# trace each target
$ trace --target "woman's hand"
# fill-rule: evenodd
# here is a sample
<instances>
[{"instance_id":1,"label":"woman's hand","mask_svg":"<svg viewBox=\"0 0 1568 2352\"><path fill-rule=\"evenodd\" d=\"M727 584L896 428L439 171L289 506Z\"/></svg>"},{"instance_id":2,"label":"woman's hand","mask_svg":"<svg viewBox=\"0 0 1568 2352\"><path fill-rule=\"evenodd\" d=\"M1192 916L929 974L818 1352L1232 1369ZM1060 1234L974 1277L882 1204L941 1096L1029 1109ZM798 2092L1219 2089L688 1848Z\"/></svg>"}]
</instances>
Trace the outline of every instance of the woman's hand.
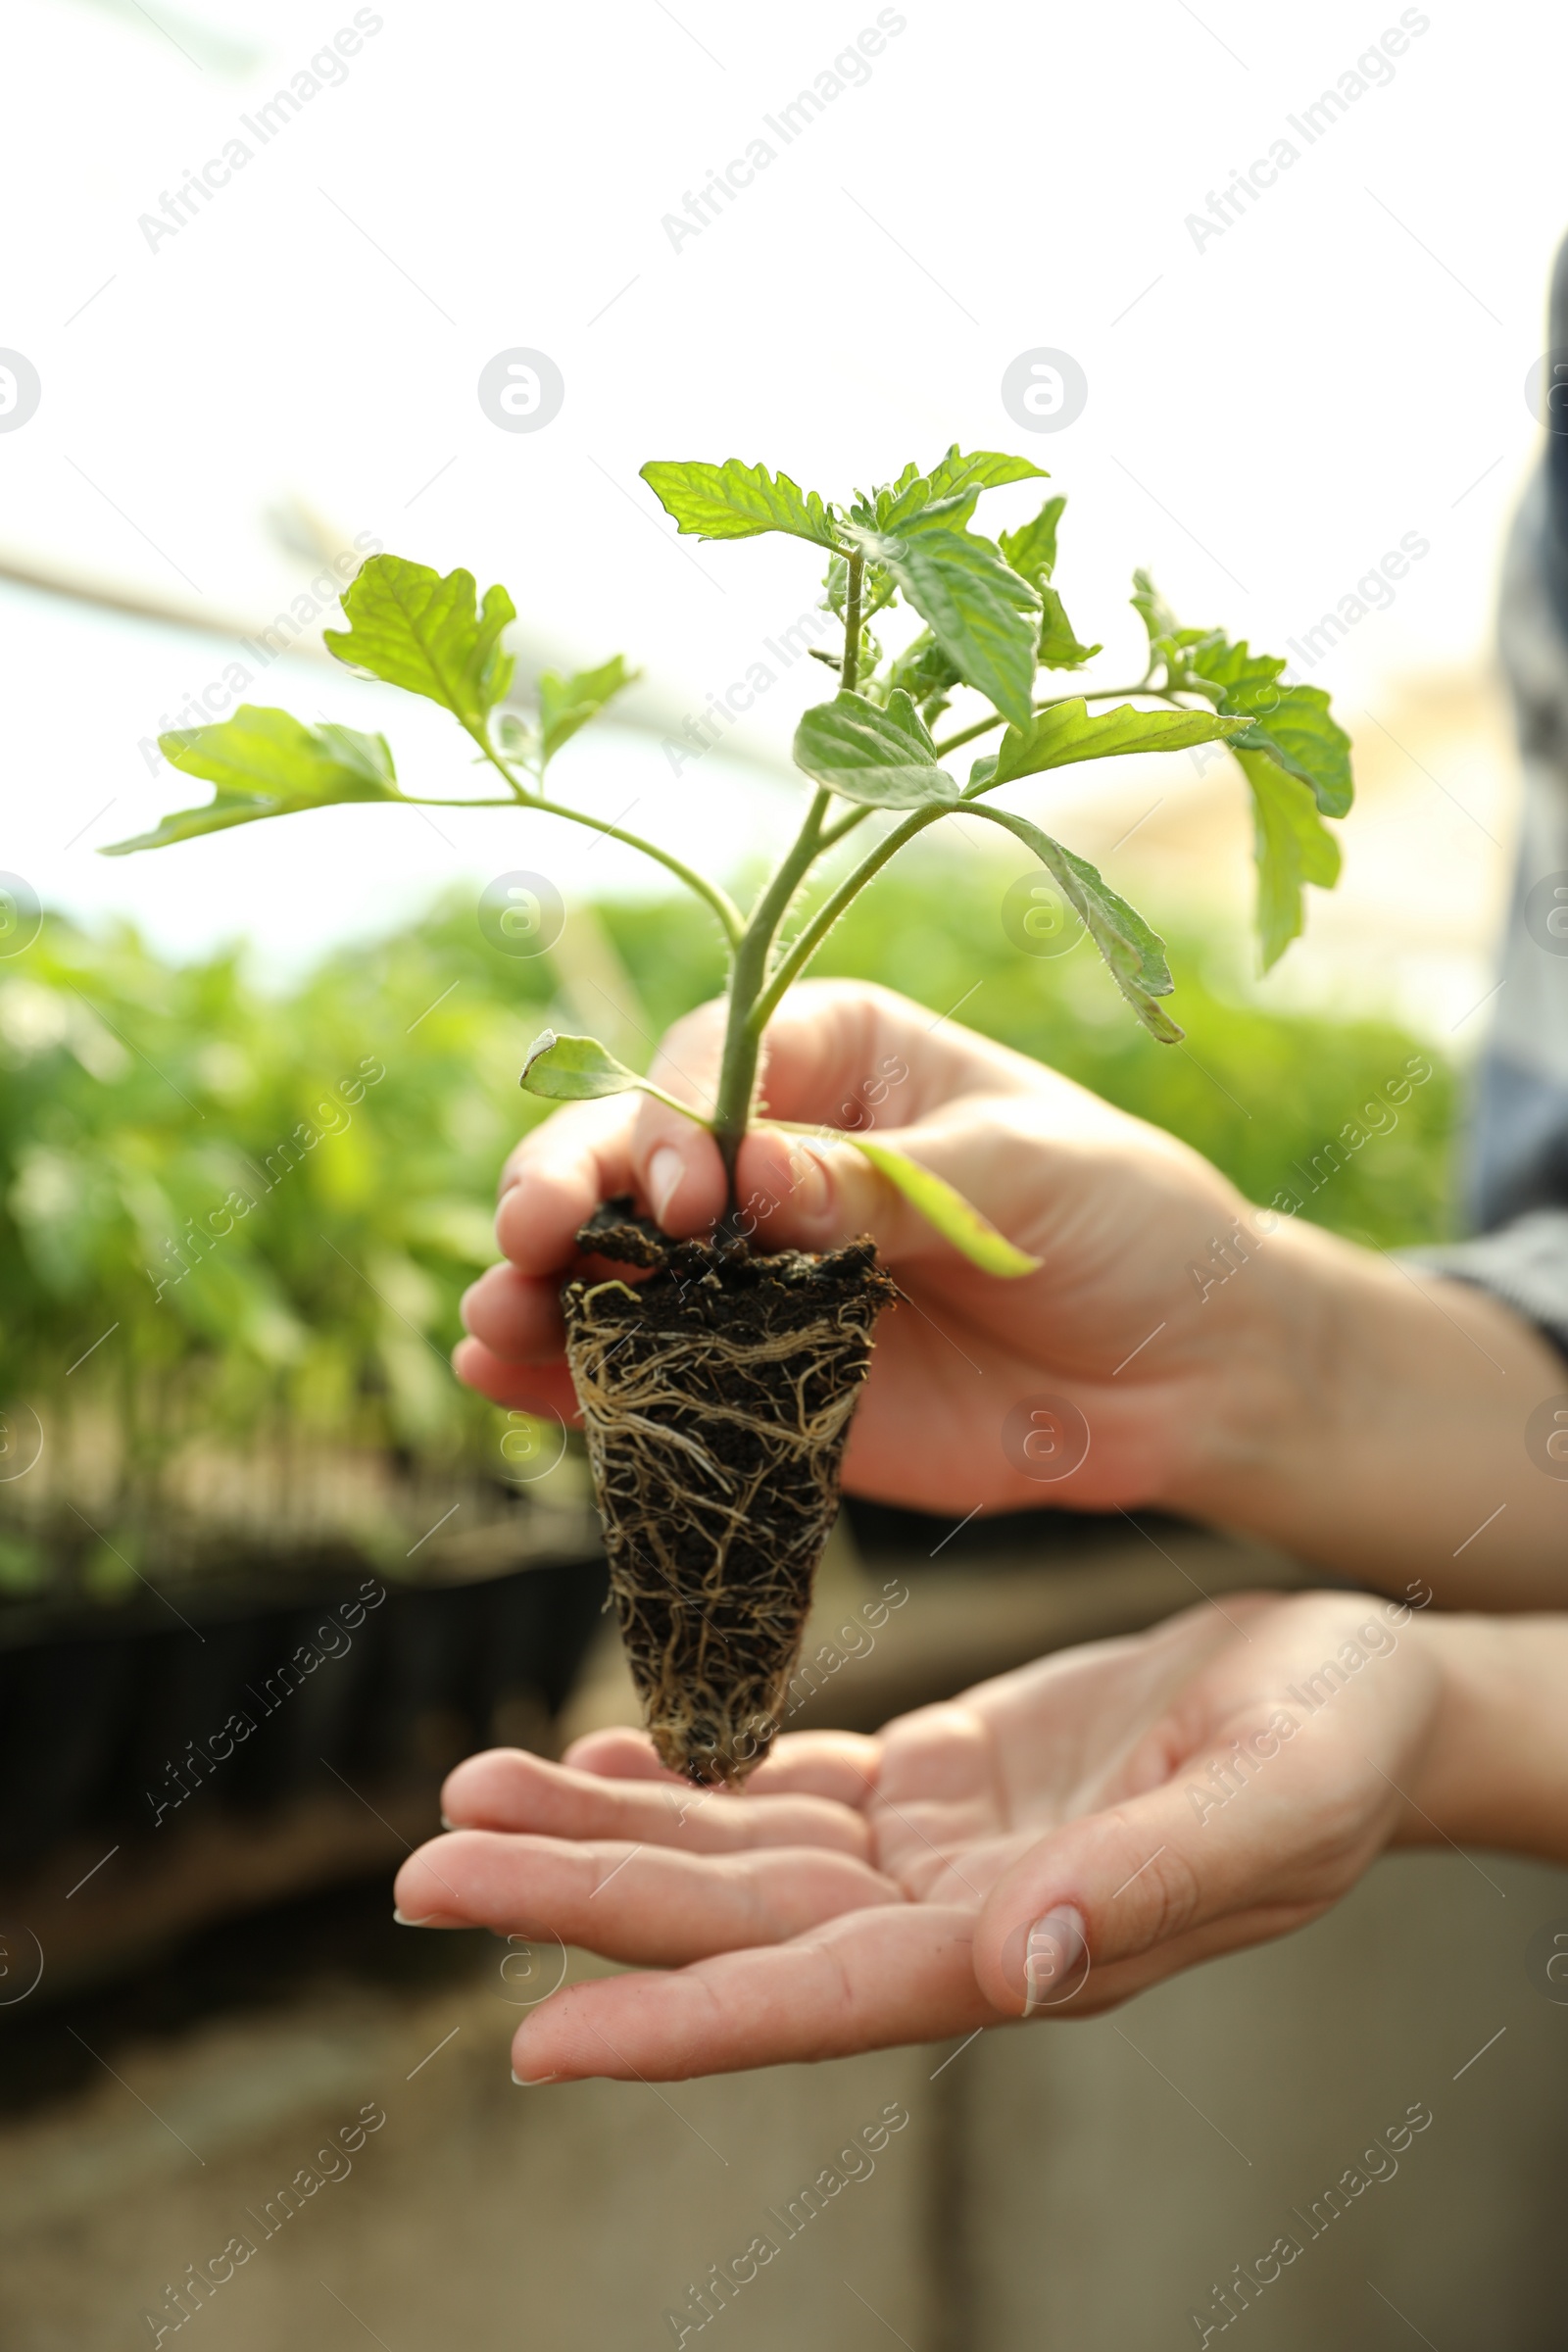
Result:
<instances>
[{"instance_id":1,"label":"woman's hand","mask_svg":"<svg viewBox=\"0 0 1568 2352\"><path fill-rule=\"evenodd\" d=\"M1248 1594L1192 1610L1149 1634L1063 1653L892 1723L877 1739L830 1733L784 1736L742 1794L701 1793L662 1770L642 1735L616 1731L581 1741L563 1767L514 1750L476 1755L455 1770L443 1797L454 1831L412 1855L396 1882L399 1912L410 1920L574 1943L648 1972L573 1984L529 2014L514 2040L514 2070L523 2082L596 2075L659 2080L840 2055L1040 2016L1090 2016L1195 1963L1302 1927L1344 1895L1385 1847L1472 1831L1483 1796L1457 1735L1477 1716L1443 1658L1463 1621L1435 1626L1400 1603L1322 1593L1282 1598ZM1568 1788L1542 1802L1568 1841Z\"/></svg>"},{"instance_id":2,"label":"woman's hand","mask_svg":"<svg viewBox=\"0 0 1568 2352\"><path fill-rule=\"evenodd\" d=\"M828 982L798 988L770 1028L762 1088L767 1112L792 1121L864 1128L944 1175L1042 1265L1022 1281L987 1277L956 1252L851 1147L820 1147L760 1126L743 1143L736 1185L744 1222L762 1246L821 1250L869 1232L908 1299L881 1321L871 1375L853 1427L845 1477L852 1491L954 1513L1056 1500L1087 1506L1146 1499L1162 1489L1213 1408L1215 1333L1183 1313L1194 1293L1185 1263L1244 1209L1239 1195L1198 1155L1049 1070L879 989ZM557 1294L562 1273L577 1261L574 1233L606 1197L634 1192L674 1236L707 1230L725 1207L720 1155L708 1133L650 1098L625 1097L559 1111L522 1141L508 1166L496 1230L507 1258L470 1289L457 1366L465 1379L503 1404L573 1412ZM1003 1423L1014 1401L1047 1391L1068 1395L1093 1431L1087 1461L1057 1482L1035 1479L1004 1444ZM707 1100L722 1044L721 1005L711 1004L675 1025L654 1068L662 1085L689 1100Z\"/></svg>"},{"instance_id":3,"label":"woman's hand","mask_svg":"<svg viewBox=\"0 0 1568 2352\"><path fill-rule=\"evenodd\" d=\"M884 1317L844 1467L850 1492L954 1515L1051 1503L1089 1509L1155 1503L1258 1533L1376 1585L1442 1566L1444 1600L1516 1606L1561 1599L1565 1490L1538 1470L1522 1445L1531 1409L1567 1384L1559 1357L1507 1308L1463 1284L1419 1279L1291 1215L1258 1219L1225 1178L1187 1148L1042 1066L873 986L822 981L795 989L769 1029L761 1089L766 1112L799 1123L864 1129L938 1171L1042 1263L1022 1280L988 1277L959 1255L855 1152L755 1127L741 1147L737 1196L762 1246L822 1250L869 1232L906 1298ZM580 1262L574 1233L606 1198L633 1192L676 1237L709 1229L726 1202L719 1153L709 1132L649 1098L629 1096L566 1107L533 1130L510 1159L496 1228L505 1258L467 1293L457 1370L500 1404L574 1416L558 1294L562 1277ZM709 1004L671 1030L653 1073L671 1094L709 1102L721 1045L722 1007Z\"/></svg>"}]
</instances>

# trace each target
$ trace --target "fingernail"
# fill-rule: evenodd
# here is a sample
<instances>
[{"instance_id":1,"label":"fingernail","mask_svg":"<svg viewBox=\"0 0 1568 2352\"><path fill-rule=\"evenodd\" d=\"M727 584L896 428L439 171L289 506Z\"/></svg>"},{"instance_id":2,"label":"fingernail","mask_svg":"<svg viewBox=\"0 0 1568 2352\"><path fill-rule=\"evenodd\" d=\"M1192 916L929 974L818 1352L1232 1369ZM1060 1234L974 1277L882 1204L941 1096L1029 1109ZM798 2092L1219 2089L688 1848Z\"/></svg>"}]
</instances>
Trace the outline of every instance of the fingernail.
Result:
<instances>
[{"instance_id":1,"label":"fingernail","mask_svg":"<svg viewBox=\"0 0 1568 2352\"><path fill-rule=\"evenodd\" d=\"M651 1156L648 1171L649 1195L656 1218L661 1221L681 1180L684 1169L682 1157L677 1149L669 1144L658 1148Z\"/></svg>"},{"instance_id":2,"label":"fingernail","mask_svg":"<svg viewBox=\"0 0 1568 2352\"><path fill-rule=\"evenodd\" d=\"M560 2078L554 2074L541 2078L526 2079L519 2076L514 2069L511 2077L514 2085L521 2087L533 2087L556 2081Z\"/></svg>"},{"instance_id":3,"label":"fingernail","mask_svg":"<svg viewBox=\"0 0 1568 2352\"><path fill-rule=\"evenodd\" d=\"M421 1927L427 1924L427 1918L413 1917L405 1914L395 1906L392 1915L395 1924Z\"/></svg>"},{"instance_id":4,"label":"fingernail","mask_svg":"<svg viewBox=\"0 0 1568 2352\"><path fill-rule=\"evenodd\" d=\"M1087 1979L1088 1965L1085 1924L1077 1909L1067 1904L1054 1907L1032 1925L1026 1937L1023 1966L1025 2004L1022 2014L1026 2018L1070 1998Z\"/></svg>"},{"instance_id":5,"label":"fingernail","mask_svg":"<svg viewBox=\"0 0 1568 2352\"><path fill-rule=\"evenodd\" d=\"M457 1825L442 1811L439 1816L440 1825L443 1830L450 1831L454 1830Z\"/></svg>"}]
</instances>

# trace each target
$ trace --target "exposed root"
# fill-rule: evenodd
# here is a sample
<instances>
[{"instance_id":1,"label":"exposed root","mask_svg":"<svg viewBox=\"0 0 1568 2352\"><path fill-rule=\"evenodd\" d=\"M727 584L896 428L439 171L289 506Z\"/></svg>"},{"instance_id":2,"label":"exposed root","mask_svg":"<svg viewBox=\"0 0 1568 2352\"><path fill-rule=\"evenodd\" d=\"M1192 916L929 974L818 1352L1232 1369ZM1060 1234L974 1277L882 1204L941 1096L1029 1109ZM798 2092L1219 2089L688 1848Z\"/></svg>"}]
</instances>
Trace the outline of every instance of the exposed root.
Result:
<instances>
[{"instance_id":1,"label":"exposed root","mask_svg":"<svg viewBox=\"0 0 1568 2352\"><path fill-rule=\"evenodd\" d=\"M869 1364L875 1316L898 1293L865 1240L818 1258L792 1251L760 1257L740 1243L671 1243L616 1202L579 1236L582 1246L615 1261L654 1269L645 1282L572 1280L564 1290L568 1360L582 1411L619 1622L660 1758L700 1785L737 1785L770 1746L797 1660L816 1566L838 1508L840 1467L851 1417Z\"/></svg>"}]
</instances>

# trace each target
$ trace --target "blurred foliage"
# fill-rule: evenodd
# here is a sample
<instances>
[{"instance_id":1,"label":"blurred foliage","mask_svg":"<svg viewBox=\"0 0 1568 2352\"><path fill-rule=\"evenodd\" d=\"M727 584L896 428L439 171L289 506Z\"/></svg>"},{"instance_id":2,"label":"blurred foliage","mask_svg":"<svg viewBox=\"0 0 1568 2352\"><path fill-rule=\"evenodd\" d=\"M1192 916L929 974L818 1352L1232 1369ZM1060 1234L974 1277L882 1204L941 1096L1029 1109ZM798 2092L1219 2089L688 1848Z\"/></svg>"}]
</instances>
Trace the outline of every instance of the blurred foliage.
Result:
<instances>
[{"instance_id":1,"label":"blurred foliage","mask_svg":"<svg viewBox=\"0 0 1568 2352\"><path fill-rule=\"evenodd\" d=\"M179 968L159 961L125 929L97 940L53 919L27 954L0 971L0 1396L113 1422L127 1486L146 1491L172 1450L198 1431L240 1445L297 1427L315 1440L394 1446L448 1459L482 1448L495 1416L457 1387L446 1365L463 1288L494 1254L489 1219L498 1165L522 1123L516 1074L550 989L543 967L505 963L480 939L469 914L330 960L283 1002L258 992L230 954Z\"/></svg>"},{"instance_id":2,"label":"blurred foliage","mask_svg":"<svg viewBox=\"0 0 1568 2352\"><path fill-rule=\"evenodd\" d=\"M569 956L513 957L488 943L466 897L386 941L337 952L283 999L259 991L232 954L177 968L155 957L127 928L92 938L58 917L0 975L0 1398L111 1416L127 1484L150 1493L172 1450L196 1434L233 1443L301 1428L315 1441L400 1447L424 1460L492 1459L498 1416L459 1389L446 1367L463 1289L494 1254L489 1226L498 1168L515 1136L545 1112L516 1086L526 1046L541 1025L592 1026L594 1006L573 1004ZM1265 1200L1421 1048L1397 1026L1269 1012L1200 940L1170 942L1186 1047L1159 1048L1137 1026L1089 948L1039 958L1010 944L999 911L1012 869L914 858L865 894L815 968L874 978L1047 1062L1181 1136ZM1446 1232L1453 1073L1439 1063L1388 1133L1355 1153L1304 1212L1381 1247L1429 1240ZM623 1052L720 984L717 934L682 904L636 902L572 915L567 935L589 931L628 1027ZM0 1588L23 1575L0 1543Z\"/></svg>"}]
</instances>

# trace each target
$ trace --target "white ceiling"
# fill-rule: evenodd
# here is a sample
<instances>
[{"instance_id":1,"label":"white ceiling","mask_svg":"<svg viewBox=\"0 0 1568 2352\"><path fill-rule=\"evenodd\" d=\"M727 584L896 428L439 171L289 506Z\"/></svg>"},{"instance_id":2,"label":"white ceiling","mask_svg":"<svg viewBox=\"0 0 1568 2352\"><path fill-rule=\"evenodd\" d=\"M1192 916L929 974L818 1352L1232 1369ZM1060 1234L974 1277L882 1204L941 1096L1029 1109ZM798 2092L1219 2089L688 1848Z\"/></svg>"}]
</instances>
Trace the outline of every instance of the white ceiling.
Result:
<instances>
[{"instance_id":1,"label":"white ceiling","mask_svg":"<svg viewBox=\"0 0 1568 2352\"><path fill-rule=\"evenodd\" d=\"M635 475L648 456L759 457L832 496L947 445L1028 447L1070 497L1057 578L1080 633L1132 651L1126 573L1148 562L1180 611L1282 650L1408 531L1432 551L1314 675L1371 704L1411 668L1474 663L1486 648L1499 533L1538 442L1522 383L1542 346L1544 280L1559 230L1563 21L1516 4L1432 13L1392 73L1309 145L1286 127L1401 17L1333 0L1307 14L1223 0L1132 0L1112 11L910 4L868 74L787 145L763 125L879 19L867 0L802 0L787 12L624 0L586 10L389 6L345 72L264 145L241 125L355 18L348 0L167 11L155 0L12 0L4 170L12 226L0 343L24 351L43 379L37 416L0 440L0 559L110 583L220 624L265 620L310 573L274 520L280 510L511 587L533 654L597 660L621 648L660 680L655 732L577 751L580 787L723 862L777 832L786 798L751 803L719 757L674 780L656 729L740 676L815 594L811 552L787 541L700 548L676 540ZM150 773L136 744L231 658L223 643L7 591L4 851L57 904L126 910L174 948L246 928L277 958L407 910L443 879L552 859L567 883L628 873L619 852L517 845L509 820L450 820L451 847L405 812L343 811L110 863L94 848L177 804L184 784ZM387 728L430 789L469 789L438 718L308 662L277 664L256 696ZM1090 384L1085 413L1061 434L1022 435L999 397L1006 363L1042 344L1073 353ZM475 397L484 362L513 345L547 351L566 383L562 414L538 434L496 430ZM1300 157L1241 220L1198 249L1184 219L1283 134ZM150 246L138 219L238 134L253 157L178 233ZM760 135L776 157L702 233L673 245L662 219ZM823 675L803 661L756 705L742 745L776 764ZM1028 511L1026 489L992 494L996 523Z\"/></svg>"}]
</instances>

